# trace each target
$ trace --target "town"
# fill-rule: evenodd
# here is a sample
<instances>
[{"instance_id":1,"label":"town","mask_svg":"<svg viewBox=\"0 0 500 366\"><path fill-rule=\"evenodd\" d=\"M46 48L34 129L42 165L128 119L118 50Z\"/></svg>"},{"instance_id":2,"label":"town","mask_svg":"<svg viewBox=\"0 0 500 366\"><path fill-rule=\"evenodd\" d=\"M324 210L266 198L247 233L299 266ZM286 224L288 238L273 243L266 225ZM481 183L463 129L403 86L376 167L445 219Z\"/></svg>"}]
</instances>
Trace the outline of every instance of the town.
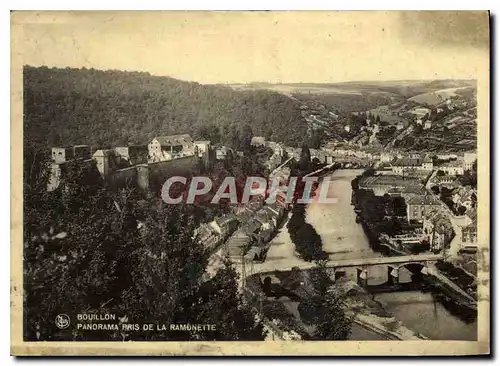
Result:
<instances>
[{"instance_id":1,"label":"town","mask_svg":"<svg viewBox=\"0 0 500 366\"><path fill-rule=\"evenodd\" d=\"M475 151L459 153L422 153L383 149L379 150L341 143L330 142L318 149L309 148L310 174L321 178L339 170L359 172L352 180L352 193L348 198L356 215L356 223L362 225L373 249L399 256L406 256L414 262L430 254L436 278L440 278L452 290L447 293L464 300L470 308L477 297L476 293L477 213L477 189L475 179L477 159ZM155 137L145 146L124 146L92 151L90 146L52 147L51 152L50 176L47 191L60 190L69 163L96 169L109 189L132 187L145 191L158 189L158 184L173 176L190 176L209 172L231 156L244 156L244 151L234 151L226 146L214 146L209 140L195 141L187 134ZM290 218L293 204L288 204L284 198L268 205L265 193L252 196L250 202L231 206L231 211L202 224L195 232L195 237L211 254L203 279L208 282L224 264L225 258L229 258L240 273L244 290L254 296L252 288L256 273L265 273L295 268L305 270L311 266L294 265L297 261L267 261L268 252L273 250L274 240ZM287 185L291 176L292 167L300 161L304 150L254 136L251 141L253 151L265 152L264 175ZM268 325L279 338L290 337L275 320ZM357 274L357 284L367 286L366 267L358 265L363 270ZM397 271L389 275L392 284L399 284ZM387 337L387 333L378 326L375 331ZM369 320L364 322L363 327L375 327ZM292 331L292 338L301 336Z\"/></svg>"},{"instance_id":2,"label":"town","mask_svg":"<svg viewBox=\"0 0 500 366\"><path fill-rule=\"evenodd\" d=\"M261 339L346 340L477 339L478 270L481 242L478 233L478 205L476 124L476 88L474 80L452 80L318 84L288 84L204 85L142 73L111 71L25 67L24 221L25 269L27 336L30 340L68 339L93 340L210 340ZM126 330L128 324L215 324L217 328L198 334L191 331L164 329L153 332L134 331L129 333L79 332L58 328L70 323L73 309L90 314L115 313ZM55 323L45 313L59 307L68 321ZM48 92L54 88L62 91L55 96Z\"/></svg>"}]
</instances>

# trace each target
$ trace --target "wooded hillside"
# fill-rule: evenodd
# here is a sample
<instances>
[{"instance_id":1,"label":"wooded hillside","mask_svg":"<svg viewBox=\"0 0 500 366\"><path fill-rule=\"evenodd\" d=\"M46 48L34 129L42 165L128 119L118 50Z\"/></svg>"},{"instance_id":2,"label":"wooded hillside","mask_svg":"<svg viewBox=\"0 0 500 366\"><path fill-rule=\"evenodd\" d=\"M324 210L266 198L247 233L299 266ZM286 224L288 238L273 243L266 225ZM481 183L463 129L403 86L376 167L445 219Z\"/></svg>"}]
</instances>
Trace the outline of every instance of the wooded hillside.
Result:
<instances>
[{"instance_id":1,"label":"wooded hillside","mask_svg":"<svg viewBox=\"0 0 500 366\"><path fill-rule=\"evenodd\" d=\"M290 145L300 146L307 132L307 125L300 113L299 103L281 94L269 91L237 91L225 86L203 85L178 80L168 77L160 77L141 72L103 71L89 69L53 68L24 66L24 125L25 141L32 145L43 147L60 145L89 144L95 147L114 146L128 144L146 144L153 136L180 133L189 133L196 139L211 139L214 143L221 142L235 147L240 136L248 133L250 127L253 134L265 136L269 140L285 142Z\"/></svg>"}]
</instances>

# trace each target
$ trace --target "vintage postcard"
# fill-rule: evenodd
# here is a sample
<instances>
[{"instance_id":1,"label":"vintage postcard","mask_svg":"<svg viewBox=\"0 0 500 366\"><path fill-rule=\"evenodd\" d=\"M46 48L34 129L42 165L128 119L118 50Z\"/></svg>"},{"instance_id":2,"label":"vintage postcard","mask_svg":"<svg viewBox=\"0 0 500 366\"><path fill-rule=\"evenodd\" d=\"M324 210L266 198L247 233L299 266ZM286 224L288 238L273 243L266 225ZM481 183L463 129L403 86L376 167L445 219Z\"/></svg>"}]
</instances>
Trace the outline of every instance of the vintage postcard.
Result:
<instances>
[{"instance_id":1,"label":"vintage postcard","mask_svg":"<svg viewBox=\"0 0 500 366\"><path fill-rule=\"evenodd\" d=\"M485 11L430 11L146 12L16 12L11 13L12 41L12 183L12 277L11 354L16 355L473 355L490 353L489 250L490 233L489 140L489 13Z\"/></svg>"}]
</instances>

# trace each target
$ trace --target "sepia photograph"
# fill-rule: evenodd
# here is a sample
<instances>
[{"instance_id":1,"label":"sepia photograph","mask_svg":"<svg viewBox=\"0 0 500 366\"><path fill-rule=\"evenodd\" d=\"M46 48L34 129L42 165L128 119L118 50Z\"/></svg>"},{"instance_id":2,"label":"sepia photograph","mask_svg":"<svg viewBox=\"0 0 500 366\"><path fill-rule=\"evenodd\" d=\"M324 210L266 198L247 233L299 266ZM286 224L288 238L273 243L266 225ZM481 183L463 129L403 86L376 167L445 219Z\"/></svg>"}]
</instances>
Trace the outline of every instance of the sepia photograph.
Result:
<instances>
[{"instance_id":1,"label":"sepia photograph","mask_svg":"<svg viewBox=\"0 0 500 366\"><path fill-rule=\"evenodd\" d=\"M489 90L490 14L484 11L15 11L11 13L12 66L11 71L11 215L11 354L18 355L442 355L488 354L490 350L490 201Z\"/></svg>"}]
</instances>

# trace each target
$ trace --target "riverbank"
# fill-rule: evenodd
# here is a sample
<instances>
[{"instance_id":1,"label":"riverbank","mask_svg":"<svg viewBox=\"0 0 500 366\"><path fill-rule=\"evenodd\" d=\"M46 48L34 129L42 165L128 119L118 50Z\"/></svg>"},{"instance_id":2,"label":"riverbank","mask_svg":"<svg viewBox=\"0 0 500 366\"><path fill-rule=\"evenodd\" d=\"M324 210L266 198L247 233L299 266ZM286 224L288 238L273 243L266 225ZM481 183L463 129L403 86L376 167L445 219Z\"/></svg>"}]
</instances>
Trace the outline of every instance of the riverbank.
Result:
<instances>
[{"instance_id":1,"label":"riverbank","mask_svg":"<svg viewBox=\"0 0 500 366\"><path fill-rule=\"evenodd\" d=\"M374 250L390 256L394 254L401 255L417 254L407 248L398 248L380 239L393 234L399 234L402 227L401 223L395 226L385 225L380 219L387 220L387 213L379 213L378 210L374 210L370 203L382 198L374 196L374 194L359 188L358 182L361 176L356 176L352 182L352 198L351 202L357 215L356 222L360 224L369 240L370 246ZM442 292L448 297L454 300L461 306L470 310L477 309L477 305L475 300L468 291L470 286L475 280L464 273L462 276L456 276L455 281L451 280L441 269L447 267L442 263L438 263L428 269L426 282L432 286L436 292ZM459 269L450 264L448 265L458 272ZM384 198L385 200L390 202L391 198Z\"/></svg>"},{"instance_id":2,"label":"riverbank","mask_svg":"<svg viewBox=\"0 0 500 366\"><path fill-rule=\"evenodd\" d=\"M388 256L392 253L387 249L372 247L361 225L356 222L356 215L351 204L352 185L351 180L364 171L363 170L338 170L330 176L329 196L339 198L335 204L325 204L311 203L306 210L306 219L316 230L323 240L323 248L332 260L354 259L380 257L384 256L379 250ZM474 340L475 329L476 325L475 321L465 321L447 305L442 305L443 300L431 292L413 291L409 292L378 293L373 296L375 300L381 303L388 313L394 314L394 320L400 322L405 328L419 333L430 339L440 339L444 340L457 339ZM294 255L295 246L290 239L287 228L282 228L278 234L272 241L265 263L259 264L253 264L251 268L247 268L247 272L267 272L272 273L278 270L290 269L296 267L310 268L311 263L304 261ZM383 320L376 318L381 314L364 314L360 319L367 321L364 326L360 323L354 323L351 340L371 340L392 339L391 335L381 336L381 328L386 322L389 328L397 324L390 321L388 316L382 316ZM381 284L387 280L387 270L374 268L372 285ZM356 273L346 273L352 280L356 281ZM447 323L453 324L453 332L448 331ZM292 310L294 305L290 302L285 306Z\"/></svg>"}]
</instances>

